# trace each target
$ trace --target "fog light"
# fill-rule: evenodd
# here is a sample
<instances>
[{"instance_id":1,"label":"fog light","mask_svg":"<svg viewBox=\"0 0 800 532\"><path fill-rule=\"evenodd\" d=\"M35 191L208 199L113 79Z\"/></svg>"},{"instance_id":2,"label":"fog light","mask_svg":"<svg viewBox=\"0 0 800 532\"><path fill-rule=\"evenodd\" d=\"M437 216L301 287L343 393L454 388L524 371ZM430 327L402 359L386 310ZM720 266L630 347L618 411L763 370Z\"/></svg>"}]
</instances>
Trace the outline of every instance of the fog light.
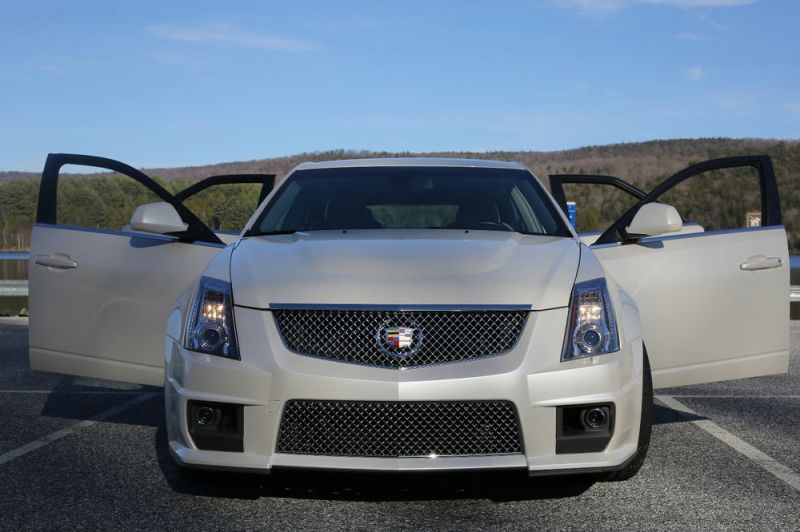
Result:
<instances>
[{"instance_id":1,"label":"fog light","mask_svg":"<svg viewBox=\"0 0 800 532\"><path fill-rule=\"evenodd\" d=\"M199 408L195 412L195 422L199 425L205 427L211 427L217 425L221 417L221 413L218 409L204 406Z\"/></svg>"},{"instance_id":2,"label":"fog light","mask_svg":"<svg viewBox=\"0 0 800 532\"><path fill-rule=\"evenodd\" d=\"M556 418L556 454L599 452L604 450L610 441L614 431L615 417L615 408L613 403L602 403L598 404L569 405L557 407Z\"/></svg>"},{"instance_id":3,"label":"fog light","mask_svg":"<svg viewBox=\"0 0 800 532\"><path fill-rule=\"evenodd\" d=\"M592 429L599 429L605 427L608 421L608 415L605 408L591 408L584 412L583 420L586 427Z\"/></svg>"},{"instance_id":4,"label":"fog light","mask_svg":"<svg viewBox=\"0 0 800 532\"><path fill-rule=\"evenodd\" d=\"M243 405L189 400L187 404L187 419L189 434L197 449L234 452L243 452Z\"/></svg>"}]
</instances>

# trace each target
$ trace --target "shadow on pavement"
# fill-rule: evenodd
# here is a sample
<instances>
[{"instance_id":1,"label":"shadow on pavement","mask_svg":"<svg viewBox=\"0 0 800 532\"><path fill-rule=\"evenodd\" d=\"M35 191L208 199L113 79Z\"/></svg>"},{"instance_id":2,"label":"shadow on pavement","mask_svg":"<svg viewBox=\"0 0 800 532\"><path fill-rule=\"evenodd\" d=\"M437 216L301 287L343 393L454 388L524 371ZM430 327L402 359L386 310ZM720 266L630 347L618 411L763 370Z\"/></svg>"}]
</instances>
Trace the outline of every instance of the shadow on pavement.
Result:
<instances>
[{"instance_id":1,"label":"shadow on pavement","mask_svg":"<svg viewBox=\"0 0 800 532\"><path fill-rule=\"evenodd\" d=\"M89 419L111 408L136 398L140 394L148 393L157 395L161 394L161 389L156 387L142 386L136 386L131 389L114 389L100 383L95 385L86 379L69 376L63 376L51 390L41 410L41 416L83 421ZM159 422L163 423L163 400L159 400L157 406L154 401L148 401L143 404L125 410L103 421L107 422L156 427ZM142 409L152 409L158 416L151 415L141 416Z\"/></svg>"},{"instance_id":2,"label":"shadow on pavement","mask_svg":"<svg viewBox=\"0 0 800 532\"><path fill-rule=\"evenodd\" d=\"M705 417L699 416L677 411L667 407L660 405L656 402L653 409L653 424L657 425L687 422L706 419Z\"/></svg>"}]
</instances>

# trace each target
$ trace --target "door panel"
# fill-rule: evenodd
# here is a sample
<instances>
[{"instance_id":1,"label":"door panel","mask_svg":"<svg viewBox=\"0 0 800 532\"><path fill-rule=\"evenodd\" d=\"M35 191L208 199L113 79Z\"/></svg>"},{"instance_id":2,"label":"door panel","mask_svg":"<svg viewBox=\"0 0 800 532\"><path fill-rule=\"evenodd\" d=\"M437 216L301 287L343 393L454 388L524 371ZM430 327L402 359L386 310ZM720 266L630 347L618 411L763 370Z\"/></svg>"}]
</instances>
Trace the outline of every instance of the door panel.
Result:
<instances>
[{"instance_id":1,"label":"door panel","mask_svg":"<svg viewBox=\"0 0 800 532\"><path fill-rule=\"evenodd\" d=\"M787 372L789 349L788 301L786 293L789 282L788 251L785 230L781 227L758 229L643 239L638 244L595 246L593 250L608 272L637 303L642 320L644 338L653 372L654 387L667 387ZM757 254L780 259L784 266L760 271L744 271L740 265Z\"/></svg>"},{"instance_id":2,"label":"door panel","mask_svg":"<svg viewBox=\"0 0 800 532\"><path fill-rule=\"evenodd\" d=\"M144 174L115 161L84 156L60 154L49 157L42 180L37 218L32 237L29 271L30 283L30 360L32 369L156 385L163 385L163 345L168 315L177 298L201 273L207 264L225 245L178 201ZM173 204L189 227L185 234L169 236L94 227L60 226L57 212L58 172L64 164L86 165L112 171L132 179L147 187L161 199Z\"/></svg>"},{"instance_id":3,"label":"door panel","mask_svg":"<svg viewBox=\"0 0 800 532\"><path fill-rule=\"evenodd\" d=\"M659 387L685 385L786 372L788 367L789 347L788 301L785 292L789 283L788 250L785 230L782 225L777 188L771 162L766 156L722 158L697 164L676 174L647 194L599 237L592 248L608 272L636 301L642 320L644 337L653 370L654 386ZM691 233L665 235L638 239L625 233L625 229L641 206L655 201L687 179L700 179L710 171L749 167L757 169L763 227L707 231L696 225Z\"/></svg>"}]
</instances>

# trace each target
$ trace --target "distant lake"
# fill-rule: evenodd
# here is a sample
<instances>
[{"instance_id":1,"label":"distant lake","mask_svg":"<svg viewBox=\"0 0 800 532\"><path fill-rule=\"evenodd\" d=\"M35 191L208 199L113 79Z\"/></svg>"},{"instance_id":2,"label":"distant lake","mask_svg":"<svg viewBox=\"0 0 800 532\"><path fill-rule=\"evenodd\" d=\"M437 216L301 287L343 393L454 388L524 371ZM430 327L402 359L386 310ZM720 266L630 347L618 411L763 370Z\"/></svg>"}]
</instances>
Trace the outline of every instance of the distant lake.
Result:
<instances>
[{"instance_id":1,"label":"distant lake","mask_svg":"<svg viewBox=\"0 0 800 532\"><path fill-rule=\"evenodd\" d=\"M21 280L28 279L28 252L12 251L0 251L0 279L7 280ZM28 297L0 297L0 316L9 315L16 316L23 309L28 309Z\"/></svg>"},{"instance_id":2,"label":"distant lake","mask_svg":"<svg viewBox=\"0 0 800 532\"><path fill-rule=\"evenodd\" d=\"M0 253L0 279L28 279L28 252L0 252Z\"/></svg>"}]
</instances>

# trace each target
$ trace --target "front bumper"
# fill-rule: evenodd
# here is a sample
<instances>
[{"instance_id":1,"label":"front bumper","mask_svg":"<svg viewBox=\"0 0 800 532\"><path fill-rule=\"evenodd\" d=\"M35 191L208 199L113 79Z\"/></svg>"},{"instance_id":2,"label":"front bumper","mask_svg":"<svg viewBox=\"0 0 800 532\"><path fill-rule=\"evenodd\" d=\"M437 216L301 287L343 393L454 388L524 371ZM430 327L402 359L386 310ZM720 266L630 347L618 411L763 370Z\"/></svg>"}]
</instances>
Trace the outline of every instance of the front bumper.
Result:
<instances>
[{"instance_id":1,"label":"front bumper","mask_svg":"<svg viewBox=\"0 0 800 532\"><path fill-rule=\"evenodd\" d=\"M368 367L302 356L288 352L281 341L271 312L236 307L235 314L242 358L241 362L187 351L176 340L166 337L166 412L170 454L178 463L190 467L262 472L278 467L371 471L435 471L497 469L526 469L533 475L563 474L613 470L624 466L636 453L641 410L642 339L623 339L620 352L563 363L560 359L567 309L532 312L522 337L513 351L500 356L458 363L401 370ZM275 453L281 415L286 402L293 399L373 401L454 401L505 400L513 402L518 412L524 453L511 455L382 458ZM556 454L556 411L559 406L588 404L612 402L615 406L614 434L602 452ZM187 431L187 402L194 400L244 405L244 453L198 450Z\"/></svg>"}]
</instances>

